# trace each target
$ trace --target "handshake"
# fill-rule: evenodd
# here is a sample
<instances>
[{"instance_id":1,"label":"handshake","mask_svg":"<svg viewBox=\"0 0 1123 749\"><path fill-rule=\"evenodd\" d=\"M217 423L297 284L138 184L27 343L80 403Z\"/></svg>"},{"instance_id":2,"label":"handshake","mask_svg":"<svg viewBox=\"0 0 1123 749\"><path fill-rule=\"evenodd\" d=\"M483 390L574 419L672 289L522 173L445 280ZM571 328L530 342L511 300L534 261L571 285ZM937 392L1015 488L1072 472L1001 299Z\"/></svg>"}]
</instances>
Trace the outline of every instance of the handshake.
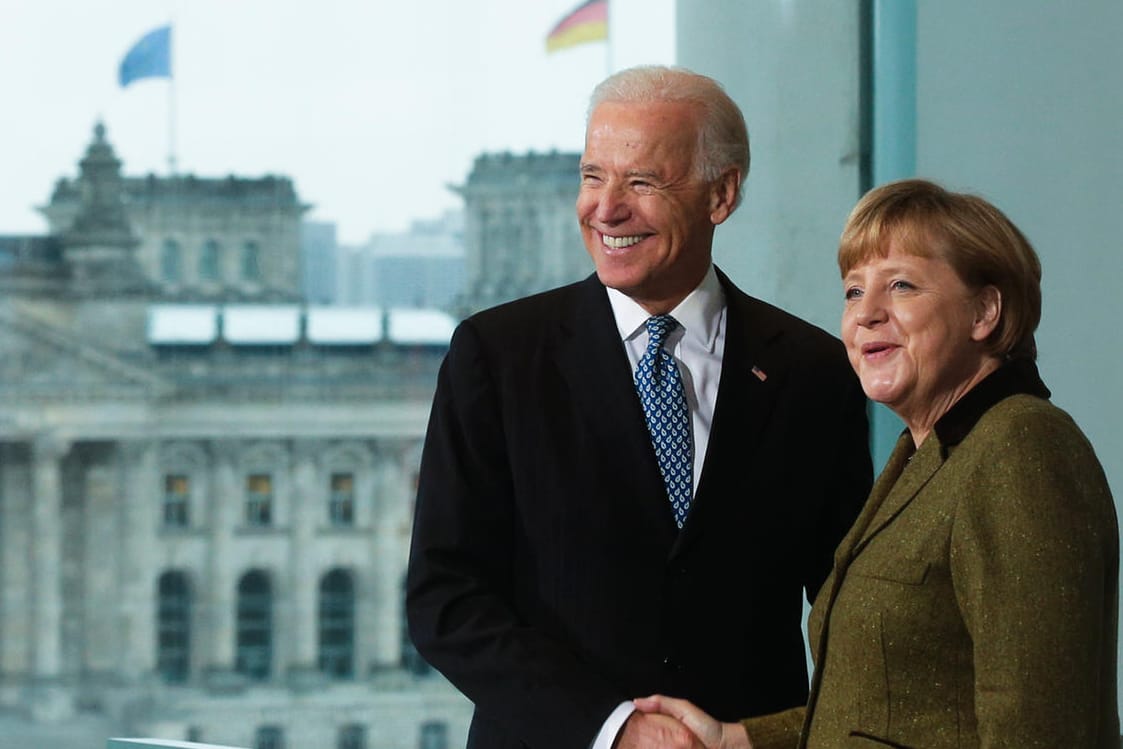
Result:
<instances>
[{"instance_id":1,"label":"handshake","mask_svg":"<svg viewBox=\"0 0 1123 749\"><path fill-rule=\"evenodd\" d=\"M688 701L659 695L633 700L636 710L623 725L613 749L754 749L744 727L738 723L721 723Z\"/></svg>"}]
</instances>

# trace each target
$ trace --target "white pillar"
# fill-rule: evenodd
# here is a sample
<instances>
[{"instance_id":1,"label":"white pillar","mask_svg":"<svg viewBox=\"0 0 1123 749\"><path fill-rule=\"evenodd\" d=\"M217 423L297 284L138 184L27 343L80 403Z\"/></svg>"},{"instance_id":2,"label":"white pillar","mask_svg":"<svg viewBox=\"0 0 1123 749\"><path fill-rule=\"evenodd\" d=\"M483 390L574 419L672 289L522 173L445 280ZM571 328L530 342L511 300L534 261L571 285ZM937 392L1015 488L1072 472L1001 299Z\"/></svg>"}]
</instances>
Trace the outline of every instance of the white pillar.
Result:
<instances>
[{"instance_id":1,"label":"white pillar","mask_svg":"<svg viewBox=\"0 0 1123 749\"><path fill-rule=\"evenodd\" d=\"M297 440L293 446L293 468L290 510L290 531L291 549L288 572L289 606L289 677L294 685L308 685L318 683L318 572L313 553L313 543L316 530L323 517L325 493L317 478L316 460L318 444L311 440Z\"/></svg>"},{"instance_id":2,"label":"white pillar","mask_svg":"<svg viewBox=\"0 0 1123 749\"><path fill-rule=\"evenodd\" d=\"M235 665L235 623L236 587L233 553L234 532L240 521L243 497L236 469L237 443L231 440L217 440L212 443L213 469L207 516L209 548L205 601L209 631L202 641L209 648L208 669L218 680L215 685L225 681L224 676L233 672Z\"/></svg>"},{"instance_id":3,"label":"white pillar","mask_svg":"<svg viewBox=\"0 0 1123 749\"><path fill-rule=\"evenodd\" d=\"M31 612L34 593L31 578L32 545L31 517L32 497L29 488L31 483L30 464L22 448L11 444L2 444L0 448L0 634L0 673L21 673L30 671L31 655L33 648ZM5 690L0 689L0 701L7 702L3 695Z\"/></svg>"},{"instance_id":4,"label":"white pillar","mask_svg":"<svg viewBox=\"0 0 1123 749\"><path fill-rule=\"evenodd\" d=\"M153 569L153 557L148 551L155 543L155 530L161 498L155 446L149 441L130 441L120 443L119 452L123 465L125 511L120 516L120 586L119 617L122 647L120 659L120 672L128 681L135 682L154 670L156 659L156 583L160 570Z\"/></svg>"},{"instance_id":5,"label":"white pillar","mask_svg":"<svg viewBox=\"0 0 1123 749\"><path fill-rule=\"evenodd\" d=\"M402 586L408 550L408 513L411 506L411 474L402 463L407 452L405 444L398 441L382 441L376 460L376 486L373 543L373 583L377 608L374 632L374 662L380 666L398 666L401 658L401 636L404 615Z\"/></svg>"},{"instance_id":6,"label":"white pillar","mask_svg":"<svg viewBox=\"0 0 1123 749\"><path fill-rule=\"evenodd\" d=\"M36 719L47 722L63 717L71 712L72 706L62 690L59 680L61 673L62 578L61 573L62 551L62 460L70 448L70 442L56 435L45 434L36 437L32 445L32 516L31 520L32 550L31 581L33 646L32 651L32 675L35 686L30 697L31 712Z\"/></svg>"}]
</instances>

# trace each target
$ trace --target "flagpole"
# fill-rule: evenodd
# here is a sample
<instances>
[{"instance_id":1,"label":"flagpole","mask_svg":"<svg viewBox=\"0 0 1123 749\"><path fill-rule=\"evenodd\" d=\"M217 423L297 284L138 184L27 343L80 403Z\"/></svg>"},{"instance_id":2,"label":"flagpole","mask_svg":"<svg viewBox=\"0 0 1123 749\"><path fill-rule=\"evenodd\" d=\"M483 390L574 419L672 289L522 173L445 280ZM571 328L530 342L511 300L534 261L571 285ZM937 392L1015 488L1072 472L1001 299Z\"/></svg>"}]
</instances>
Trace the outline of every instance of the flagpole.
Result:
<instances>
[{"instance_id":1,"label":"flagpole","mask_svg":"<svg viewBox=\"0 0 1123 749\"><path fill-rule=\"evenodd\" d=\"M170 176L175 176L177 171L176 148L176 129L175 127L176 111L175 80L174 75L169 83L169 103L168 107L169 111L168 124L168 167Z\"/></svg>"},{"instance_id":2,"label":"flagpole","mask_svg":"<svg viewBox=\"0 0 1123 749\"><path fill-rule=\"evenodd\" d=\"M168 126L168 167L170 176L175 176L177 172L176 145L176 82L174 53L176 45L175 35L176 31L174 11L169 16L169 28L172 35L169 52L169 77Z\"/></svg>"},{"instance_id":3,"label":"flagpole","mask_svg":"<svg viewBox=\"0 0 1123 749\"><path fill-rule=\"evenodd\" d=\"M612 44L612 32L613 26L612 22L613 4L609 2L606 7L606 24L605 47L605 64L606 68L605 73L606 78L613 73Z\"/></svg>"}]
</instances>

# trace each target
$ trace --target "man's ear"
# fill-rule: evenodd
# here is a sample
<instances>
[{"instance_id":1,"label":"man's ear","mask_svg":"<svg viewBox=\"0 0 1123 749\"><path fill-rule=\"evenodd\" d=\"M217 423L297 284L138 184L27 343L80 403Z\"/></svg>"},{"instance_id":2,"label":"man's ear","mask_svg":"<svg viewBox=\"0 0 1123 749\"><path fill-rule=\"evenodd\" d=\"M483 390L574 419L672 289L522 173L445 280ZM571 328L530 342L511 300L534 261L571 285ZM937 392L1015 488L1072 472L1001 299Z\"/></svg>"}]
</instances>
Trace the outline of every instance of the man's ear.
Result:
<instances>
[{"instance_id":1,"label":"man's ear","mask_svg":"<svg viewBox=\"0 0 1123 749\"><path fill-rule=\"evenodd\" d=\"M979 341L985 341L997 327L1001 317L1002 305L1001 293L999 289L991 284L978 291L975 302L975 317L972 330L972 340Z\"/></svg>"},{"instance_id":2,"label":"man's ear","mask_svg":"<svg viewBox=\"0 0 1123 749\"><path fill-rule=\"evenodd\" d=\"M738 169L731 167L724 172L712 185L711 190L710 206L711 210L710 217L711 223L716 226L724 222L732 213L736 205L736 199L741 188L741 175Z\"/></svg>"}]
</instances>

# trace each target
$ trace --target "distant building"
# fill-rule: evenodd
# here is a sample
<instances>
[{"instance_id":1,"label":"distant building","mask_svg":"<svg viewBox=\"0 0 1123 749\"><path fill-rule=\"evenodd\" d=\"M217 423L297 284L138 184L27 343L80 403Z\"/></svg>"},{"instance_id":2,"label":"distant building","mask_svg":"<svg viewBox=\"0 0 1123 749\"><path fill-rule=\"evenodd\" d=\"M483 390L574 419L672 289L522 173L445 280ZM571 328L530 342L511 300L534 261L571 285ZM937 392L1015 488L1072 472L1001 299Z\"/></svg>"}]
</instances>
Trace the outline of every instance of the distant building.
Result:
<instances>
[{"instance_id":1,"label":"distant building","mask_svg":"<svg viewBox=\"0 0 1123 749\"><path fill-rule=\"evenodd\" d=\"M213 300L295 301L300 298L300 219L307 207L298 201L290 179L272 176L254 179L236 177L200 178L193 175L121 177L120 163L105 137L105 128L100 124L81 164L81 175L75 179L58 179L49 203L40 209L48 221L50 235L60 238L72 276L69 286L74 293L85 294L93 290L94 273L105 272L93 293L101 295L112 289L105 283L111 275L134 291L146 286L162 299Z\"/></svg>"},{"instance_id":2,"label":"distant building","mask_svg":"<svg viewBox=\"0 0 1123 749\"><path fill-rule=\"evenodd\" d=\"M543 154L486 154L478 157L465 184L455 189L465 200L465 289L455 308L461 315L577 280L593 272L592 262L585 251L575 214L575 204L578 192L580 154L551 152Z\"/></svg>"},{"instance_id":3,"label":"distant building","mask_svg":"<svg viewBox=\"0 0 1123 749\"><path fill-rule=\"evenodd\" d=\"M471 711L469 703L418 659L404 631L403 584L419 453L436 375L455 319L437 310L337 309L307 303L300 288L301 202L288 178L125 177L100 124L74 179L60 180L43 212L51 226L48 236L0 236L0 719L28 718L16 735L34 747L34 722L56 727L96 713L116 732L248 746L411 748L463 746ZM107 737L87 736L77 746L93 746Z\"/></svg>"},{"instance_id":4,"label":"distant building","mask_svg":"<svg viewBox=\"0 0 1123 749\"><path fill-rule=\"evenodd\" d=\"M469 702L421 661L409 642L402 613L404 577L419 455L437 370L458 315L582 277L591 271L573 213L577 187L577 154L482 155L461 187L465 208L397 235L376 235L358 256L335 256L334 226L303 221L306 206L287 177L126 176L100 124L74 178L60 179L43 211L50 229L44 236L0 236L0 730L35 746L35 724L48 727L51 747L69 749L57 732L72 721L78 747L90 742L80 729L95 715L111 731L242 745L406 749L463 745L471 710ZM340 299L340 278L361 279L358 296Z\"/></svg>"},{"instance_id":5,"label":"distant building","mask_svg":"<svg viewBox=\"0 0 1123 749\"><path fill-rule=\"evenodd\" d=\"M339 275L338 265L339 249L337 242L335 223L305 220L301 225L301 243L302 287L306 301L311 304L333 304L337 302L336 289L337 279Z\"/></svg>"},{"instance_id":6,"label":"distant building","mask_svg":"<svg viewBox=\"0 0 1123 749\"><path fill-rule=\"evenodd\" d=\"M365 245L342 248L340 265L347 271L340 274L336 301L345 305L376 305L391 308L429 308L450 309L462 293L465 285L464 270L463 212L450 210L440 218L414 221L408 231L397 233L375 233Z\"/></svg>"}]
</instances>

